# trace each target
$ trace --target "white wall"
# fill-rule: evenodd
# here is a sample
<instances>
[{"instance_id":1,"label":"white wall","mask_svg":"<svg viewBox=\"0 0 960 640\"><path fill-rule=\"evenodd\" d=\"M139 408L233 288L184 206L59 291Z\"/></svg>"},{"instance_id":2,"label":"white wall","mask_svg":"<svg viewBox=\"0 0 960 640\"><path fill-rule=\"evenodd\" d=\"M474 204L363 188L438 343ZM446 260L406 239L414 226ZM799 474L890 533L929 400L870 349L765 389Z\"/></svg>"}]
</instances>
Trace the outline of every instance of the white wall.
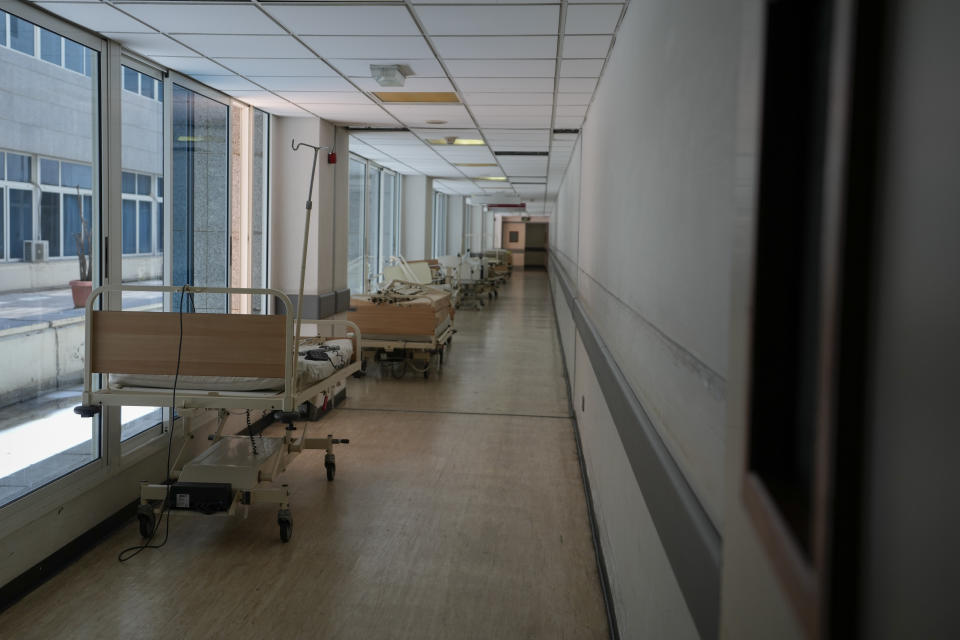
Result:
<instances>
[{"instance_id":1,"label":"white wall","mask_svg":"<svg viewBox=\"0 0 960 640\"><path fill-rule=\"evenodd\" d=\"M717 529L724 521L724 442L731 255L736 207L736 141L741 32L740 3L733 0L700 3L654 0L630 4L557 198L552 239L560 264L573 280L582 304ZM697 637L696 629L643 500L643 491L627 462L623 446L596 385L591 365L571 326L562 296L555 295L568 369L573 369L574 395L601 536L622 637Z\"/></svg>"},{"instance_id":2,"label":"white wall","mask_svg":"<svg viewBox=\"0 0 960 640\"><path fill-rule=\"evenodd\" d=\"M433 196L433 179L420 175L403 175L402 182L401 241L401 255L408 260L420 260L427 257L432 247L431 241Z\"/></svg>"},{"instance_id":3,"label":"white wall","mask_svg":"<svg viewBox=\"0 0 960 640\"><path fill-rule=\"evenodd\" d=\"M298 151L291 150L290 139L315 145L332 146L336 127L317 118L290 118L272 116L271 120L270 225L270 286L288 293L298 293L307 195L313 156L312 150L302 146ZM327 164L326 151L321 151L312 194L311 230L308 251L304 292L309 295L335 290L334 259L339 265L337 274L345 287L346 255L346 208L342 205L346 195L341 195L339 206L335 206L335 194L345 194L347 153L338 156L338 165ZM336 240L334 230L335 208L338 213Z\"/></svg>"},{"instance_id":4,"label":"white wall","mask_svg":"<svg viewBox=\"0 0 960 640\"><path fill-rule=\"evenodd\" d=\"M450 195L448 199L447 218L447 226L446 253L449 255L454 255L462 252L464 213L464 196Z\"/></svg>"}]
</instances>

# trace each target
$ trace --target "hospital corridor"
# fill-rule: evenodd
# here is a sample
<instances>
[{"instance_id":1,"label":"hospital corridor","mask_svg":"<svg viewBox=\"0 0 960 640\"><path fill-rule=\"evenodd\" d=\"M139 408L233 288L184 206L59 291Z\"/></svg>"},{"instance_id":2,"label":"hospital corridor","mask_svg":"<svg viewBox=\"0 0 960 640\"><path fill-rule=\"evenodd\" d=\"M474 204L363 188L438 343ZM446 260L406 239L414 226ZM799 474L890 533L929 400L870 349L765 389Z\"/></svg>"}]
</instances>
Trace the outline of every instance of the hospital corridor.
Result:
<instances>
[{"instance_id":1,"label":"hospital corridor","mask_svg":"<svg viewBox=\"0 0 960 640\"><path fill-rule=\"evenodd\" d=\"M426 385L416 378L380 380L378 371L351 387L347 400L323 425L352 441L340 456L336 481L328 484L319 463L289 470L297 545L264 545L274 537L274 513L252 510L249 519L185 518L172 521L167 546L122 565L114 560L120 550L140 541L134 521L103 540L76 563L0 616L4 638L84 637L382 638L604 638L608 635L556 331L545 271L515 275L489 311L458 313L456 338L441 374ZM537 386L519 394L516 389L531 378Z\"/></svg>"},{"instance_id":2,"label":"hospital corridor","mask_svg":"<svg viewBox=\"0 0 960 640\"><path fill-rule=\"evenodd\" d=\"M0 639L578 640L953 640L960 637L960 522L957 397L960 380L960 4L955 0L0 0Z\"/></svg>"}]
</instances>

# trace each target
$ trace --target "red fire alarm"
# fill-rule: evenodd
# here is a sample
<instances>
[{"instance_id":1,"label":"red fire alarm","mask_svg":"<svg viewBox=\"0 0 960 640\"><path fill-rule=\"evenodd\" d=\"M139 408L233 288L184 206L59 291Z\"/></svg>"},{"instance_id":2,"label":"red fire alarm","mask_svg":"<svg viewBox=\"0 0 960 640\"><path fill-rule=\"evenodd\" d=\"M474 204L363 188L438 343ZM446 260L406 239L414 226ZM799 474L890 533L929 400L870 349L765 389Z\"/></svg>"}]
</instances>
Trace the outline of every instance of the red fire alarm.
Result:
<instances>
[{"instance_id":1,"label":"red fire alarm","mask_svg":"<svg viewBox=\"0 0 960 640\"><path fill-rule=\"evenodd\" d=\"M335 152L330 152L332 153L328 153L328 164L336 164L336 161L337 157Z\"/></svg>"}]
</instances>

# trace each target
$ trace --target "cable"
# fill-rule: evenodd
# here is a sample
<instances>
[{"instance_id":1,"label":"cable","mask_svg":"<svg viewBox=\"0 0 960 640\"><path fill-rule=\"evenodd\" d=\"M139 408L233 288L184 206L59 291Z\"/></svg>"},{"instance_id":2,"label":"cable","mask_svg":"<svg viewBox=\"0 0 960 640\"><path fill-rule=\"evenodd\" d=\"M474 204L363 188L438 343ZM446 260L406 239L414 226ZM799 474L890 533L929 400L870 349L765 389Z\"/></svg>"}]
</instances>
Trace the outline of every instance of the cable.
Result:
<instances>
[{"instance_id":1,"label":"cable","mask_svg":"<svg viewBox=\"0 0 960 640\"><path fill-rule=\"evenodd\" d=\"M175 421L176 393L181 365L183 338L183 300L186 294L188 285L184 284L181 289L181 294L179 302L179 332L177 361L173 386L170 416L170 423L165 470L165 481L167 489L160 515L155 524L150 536L142 544L123 549L118 555L118 561L122 563L134 557L146 548L157 549L163 547L169 539L169 523L170 519L169 510L169 500L170 488L172 484L170 474L170 461ZM164 518L166 514L165 531L163 541L156 545L151 544L159 528L160 523ZM191 301L193 301L193 296L191 292Z\"/></svg>"}]
</instances>

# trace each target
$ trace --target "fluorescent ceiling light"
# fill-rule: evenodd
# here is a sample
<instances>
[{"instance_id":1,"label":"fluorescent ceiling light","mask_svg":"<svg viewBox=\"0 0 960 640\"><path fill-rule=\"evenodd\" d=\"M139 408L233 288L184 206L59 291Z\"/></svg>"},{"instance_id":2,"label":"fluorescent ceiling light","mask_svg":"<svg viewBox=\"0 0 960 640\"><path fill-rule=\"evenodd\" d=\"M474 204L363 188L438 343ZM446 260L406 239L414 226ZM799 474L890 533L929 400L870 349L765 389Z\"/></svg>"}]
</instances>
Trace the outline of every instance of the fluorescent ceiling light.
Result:
<instances>
[{"instance_id":1,"label":"fluorescent ceiling light","mask_svg":"<svg viewBox=\"0 0 960 640\"><path fill-rule=\"evenodd\" d=\"M490 176L488 177L483 177L475 178L476 180L495 181L506 181L507 179L506 177L498 176Z\"/></svg>"},{"instance_id":2,"label":"fluorescent ceiling light","mask_svg":"<svg viewBox=\"0 0 960 640\"><path fill-rule=\"evenodd\" d=\"M403 86L405 81L406 76L401 69L399 65L370 65L371 75L377 82L380 86L389 87L396 87Z\"/></svg>"}]
</instances>

